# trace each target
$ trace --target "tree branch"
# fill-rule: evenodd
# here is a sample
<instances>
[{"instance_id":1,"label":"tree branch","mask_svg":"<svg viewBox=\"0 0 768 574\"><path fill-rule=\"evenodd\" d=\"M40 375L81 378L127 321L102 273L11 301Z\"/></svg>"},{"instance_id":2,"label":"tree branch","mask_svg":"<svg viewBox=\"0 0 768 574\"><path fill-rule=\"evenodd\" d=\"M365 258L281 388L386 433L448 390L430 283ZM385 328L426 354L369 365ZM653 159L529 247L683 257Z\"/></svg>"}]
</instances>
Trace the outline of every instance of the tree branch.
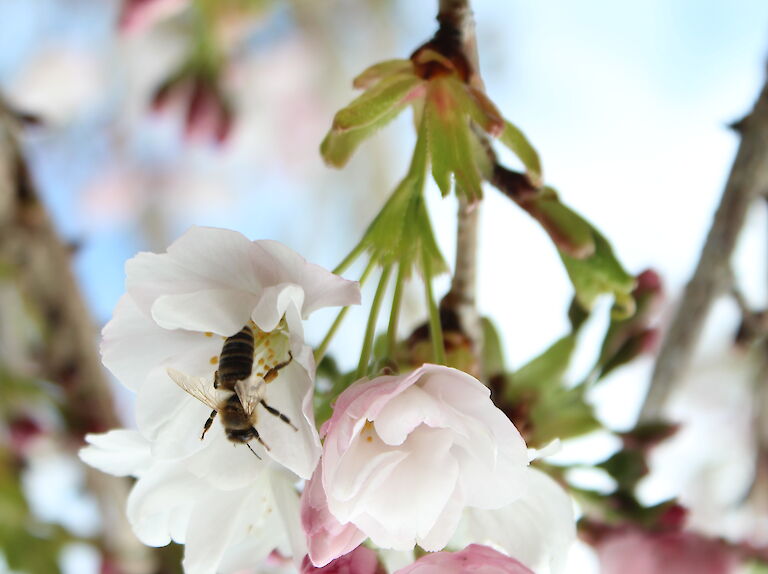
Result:
<instances>
[{"instance_id":1,"label":"tree branch","mask_svg":"<svg viewBox=\"0 0 768 574\"><path fill-rule=\"evenodd\" d=\"M661 418L663 408L675 385L687 367L710 308L715 298L729 288L730 276L730 259L746 217L747 211L753 199L768 190L768 82L764 87L751 113L737 125L742 138L726 187L695 271L685 289L679 306L662 346L656 362L649 389L640 413L640 421L649 421Z\"/></svg>"},{"instance_id":2,"label":"tree branch","mask_svg":"<svg viewBox=\"0 0 768 574\"><path fill-rule=\"evenodd\" d=\"M37 357L38 371L33 375L58 384L63 396L63 413L69 434L66 445L74 450L81 447L84 433L106 430L120 425L96 349L96 333L70 267L70 249L59 238L38 195L22 156L17 137L18 121L0 102L0 260L10 266L20 291L40 318L44 343ZM125 479L108 476L89 468L87 480L97 498L105 524L104 529L105 550L118 563L121 573L143 574L153 570L148 549L135 538L125 517L125 504L130 483Z\"/></svg>"},{"instance_id":3,"label":"tree branch","mask_svg":"<svg viewBox=\"0 0 768 574\"><path fill-rule=\"evenodd\" d=\"M477 250L478 246L479 204L471 204L462 198L459 202L457 221L457 237L454 273L450 289L440 304L443 311L454 314L462 334L468 338L481 372L480 360L482 345L482 326L476 303ZM479 63L474 20L469 0L440 0L437 19L441 27L436 35L436 42L441 37L457 38L462 58L468 66L467 83L482 90L483 85L479 72Z\"/></svg>"}]
</instances>

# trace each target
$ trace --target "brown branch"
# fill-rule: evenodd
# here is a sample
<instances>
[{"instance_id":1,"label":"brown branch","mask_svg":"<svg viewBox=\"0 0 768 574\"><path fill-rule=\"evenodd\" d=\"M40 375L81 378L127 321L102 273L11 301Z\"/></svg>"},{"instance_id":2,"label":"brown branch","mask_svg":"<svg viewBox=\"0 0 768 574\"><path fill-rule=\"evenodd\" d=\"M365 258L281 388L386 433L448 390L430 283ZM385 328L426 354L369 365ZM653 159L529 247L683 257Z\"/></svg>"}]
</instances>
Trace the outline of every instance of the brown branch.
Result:
<instances>
[{"instance_id":1,"label":"brown branch","mask_svg":"<svg viewBox=\"0 0 768 574\"><path fill-rule=\"evenodd\" d=\"M746 217L747 211L752 201L768 189L768 82L764 87L751 113L737 125L742 137L726 186L695 271L685 289L679 306L662 346L656 362L649 389L640 413L640 421L647 421L661 418L663 408L675 385L687 367L710 308L715 298L729 289L730 271L730 259Z\"/></svg>"},{"instance_id":2,"label":"brown branch","mask_svg":"<svg viewBox=\"0 0 768 574\"><path fill-rule=\"evenodd\" d=\"M482 326L476 303L476 290L479 208L479 203L471 204L465 199L460 198L457 220L457 236L454 272L450 289L441 303L442 310L457 319L461 334L468 338L477 362L478 370L482 371L480 360L482 345ZM440 25L439 29L432 42L450 51L454 48L458 53L453 55L452 60L465 62L466 67L466 82L473 86L483 90L483 85L479 72L479 63L474 20L470 6L469 0L440 0L437 19Z\"/></svg>"},{"instance_id":3,"label":"brown branch","mask_svg":"<svg viewBox=\"0 0 768 574\"><path fill-rule=\"evenodd\" d=\"M0 260L11 268L20 291L40 320L44 342L37 356L38 371L33 375L57 384L63 397L63 413L69 434L66 446L74 450L80 447L84 433L109 429L120 425L96 348L97 333L90 318L71 269L71 249L59 238L34 186L19 146L17 135L18 121L0 104ZM125 517L125 505L130 484L126 479L109 477L89 468L87 479L99 503L104 523L104 548L117 562L122 573L143 574L152 570L149 552L133 535Z\"/></svg>"}]
</instances>

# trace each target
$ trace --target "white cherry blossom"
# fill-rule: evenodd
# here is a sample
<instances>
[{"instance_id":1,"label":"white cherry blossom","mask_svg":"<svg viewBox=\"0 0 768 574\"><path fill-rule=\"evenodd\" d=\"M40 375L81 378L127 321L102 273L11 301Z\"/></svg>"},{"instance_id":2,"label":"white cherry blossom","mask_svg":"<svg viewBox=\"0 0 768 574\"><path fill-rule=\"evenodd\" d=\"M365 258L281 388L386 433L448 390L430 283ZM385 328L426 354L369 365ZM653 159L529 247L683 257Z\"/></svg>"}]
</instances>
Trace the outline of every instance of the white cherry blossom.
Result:
<instances>
[{"instance_id":1,"label":"white cherry blossom","mask_svg":"<svg viewBox=\"0 0 768 574\"><path fill-rule=\"evenodd\" d=\"M309 555L316 566L321 566L352 549L368 536L379 547L405 551L417 544L429 551L441 550L448 545L467 510L496 511L513 506L535 515L530 521L506 521L516 529L507 535L525 534L531 546L548 546L538 539L574 529L569 499L562 491L551 501L552 483L541 480L530 467L526 444L513 424L490 400L488 388L468 374L444 366L426 365L404 376L384 376L355 383L338 397L332 417L323 428L326 433L322 460L302 497L302 522L308 535ZM485 537L484 530L475 528L476 537ZM546 505L558 507L553 512Z\"/></svg>"},{"instance_id":2,"label":"white cherry blossom","mask_svg":"<svg viewBox=\"0 0 768 574\"><path fill-rule=\"evenodd\" d=\"M102 353L104 363L120 381L137 393L136 419L139 430L152 442L153 455L174 459L194 453L205 445L198 439L212 409L177 386L167 372L172 368L211 387L224 340L250 324L256 333L254 371L262 375L278 363L293 359L266 388L265 401L286 416L299 432L259 406L256 426L269 451L254 442L253 447L262 457L268 456L303 478L308 478L316 465L320 450L312 404L314 365L311 349L304 343L302 320L317 308L359 303L359 286L310 263L285 246L273 241L250 241L241 234L230 230L193 227L162 254L141 253L126 263L127 290L103 332Z\"/></svg>"},{"instance_id":3,"label":"white cherry blossom","mask_svg":"<svg viewBox=\"0 0 768 574\"><path fill-rule=\"evenodd\" d=\"M212 574L218 572L233 572L256 565L276 549L283 555L294 556L298 563L307 552L299 519L299 499L295 487L297 477L276 464L260 461L245 449L232 449L221 430L212 429L209 443L199 452L186 459L168 460L152 456L150 443L138 431L118 430L85 437L91 445L81 450L80 455L85 462L105 472L121 476L128 475L139 477L129 496L127 514L133 530L142 542L151 546L164 546L172 540L186 545L183 565L186 574Z\"/></svg>"},{"instance_id":4,"label":"white cherry blossom","mask_svg":"<svg viewBox=\"0 0 768 574\"><path fill-rule=\"evenodd\" d=\"M121 382L136 392L136 431L116 431L87 437L90 446L81 451L82 460L110 474L138 476L128 502L128 517L137 536L148 545L161 546L172 540L185 544L184 568L187 574L227 573L254 567L274 550L300 564L306 552L304 533L300 524L297 485L300 479L310 477L320 456L320 443L314 421L313 400L314 359L310 348L304 343L302 320L318 308L359 303L359 286L310 263L286 247L273 241L251 241L233 230L194 227L161 254L141 253L127 263L126 292L103 331L102 354L104 363ZM228 439L220 420L215 420L201 441L203 426L220 398L243 400L240 394L213 384L224 341L248 325L254 334L253 377L247 379L257 388L254 416L247 419L258 431L261 442L254 440L249 449ZM266 406L283 414L284 421Z\"/></svg>"}]
</instances>

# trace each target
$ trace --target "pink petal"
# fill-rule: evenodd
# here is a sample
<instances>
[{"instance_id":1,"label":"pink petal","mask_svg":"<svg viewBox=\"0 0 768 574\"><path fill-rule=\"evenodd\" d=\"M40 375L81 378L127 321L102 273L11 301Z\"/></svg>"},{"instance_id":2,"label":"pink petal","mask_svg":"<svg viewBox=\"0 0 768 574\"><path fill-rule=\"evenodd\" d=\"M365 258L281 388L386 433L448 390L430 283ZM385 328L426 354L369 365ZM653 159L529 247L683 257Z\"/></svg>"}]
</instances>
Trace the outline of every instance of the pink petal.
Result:
<instances>
[{"instance_id":1,"label":"pink petal","mask_svg":"<svg viewBox=\"0 0 768 574\"><path fill-rule=\"evenodd\" d=\"M322 482L322 468L320 464L310 480L306 485L301 498L301 518L303 527L307 536L308 551L311 562L316 566L321 567L326 565L333 560L353 550L366 538L365 534L352 524L341 524L328 510L327 501Z\"/></svg>"}]
</instances>

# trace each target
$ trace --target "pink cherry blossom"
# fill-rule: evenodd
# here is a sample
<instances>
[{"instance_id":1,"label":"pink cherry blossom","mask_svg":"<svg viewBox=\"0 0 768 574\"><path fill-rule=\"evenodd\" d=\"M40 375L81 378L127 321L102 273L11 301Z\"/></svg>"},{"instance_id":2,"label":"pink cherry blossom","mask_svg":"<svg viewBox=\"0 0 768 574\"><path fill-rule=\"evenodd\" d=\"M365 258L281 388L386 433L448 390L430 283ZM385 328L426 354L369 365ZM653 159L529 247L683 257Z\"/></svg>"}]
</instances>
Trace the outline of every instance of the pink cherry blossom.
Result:
<instances>
[{"instance_id":1,"label":"pink cherry blossom","mask_svg":"<svg viewBox=\"0 0 768 574\"><path fill-rule=\"evenodd\" d=\"M633 528L628 528L611 533L605 534L596 545L602 574L730 574L736 571L738 561L735 555L720 541L691 532L682 531L648 532Z\"/></svg>"},{"instance_id":2,"label":"pink cherry blossom","mask_svg":"<svg viewBox=\"0 0 768 574\"><path fill-rule=\"evenodd\" d=\"M355 383L338 397L332 417L323 428L326 435L321 463L302 495L302 522L308 537L309 555L315 565L322 566L354 548L368 536L378 547L409 551L416 544L429 551L442 550L453 536L466 509L499 509L528 497L535 498L540 486L532 478L526 445L512 423L490 400L488 388L471 376L451 368L428 364L406 375L380 377ZM573 528L569 509L565 514L566 528ZM560 531L560 525L541 529L546 533Z\"/></svg>"},{"instance_id":3,"label":"pink cherry blossom","mask_svg":"<svg viewBox=\"0 0 768 574\"><path fill-rule=\"evenodd\" d=\"M376 552L362 545L352 551L334 560L325 566L318 568L314 566L307 555L302 564L301 574L386 574L386 571L380 563Z\"/></svg>"},{"instance_id":4,"label":"pink cherry blossom","mask_svg":"<svg viewBox=\"0 0 768 574\"><path fill-rule=\"evenodd\" d=\"M473 544L459 552L441 552L425 555L409 566L399 570L394 574L534 574L531 570L516 560L486 546Z\"/></svg>"}]
</instances>

